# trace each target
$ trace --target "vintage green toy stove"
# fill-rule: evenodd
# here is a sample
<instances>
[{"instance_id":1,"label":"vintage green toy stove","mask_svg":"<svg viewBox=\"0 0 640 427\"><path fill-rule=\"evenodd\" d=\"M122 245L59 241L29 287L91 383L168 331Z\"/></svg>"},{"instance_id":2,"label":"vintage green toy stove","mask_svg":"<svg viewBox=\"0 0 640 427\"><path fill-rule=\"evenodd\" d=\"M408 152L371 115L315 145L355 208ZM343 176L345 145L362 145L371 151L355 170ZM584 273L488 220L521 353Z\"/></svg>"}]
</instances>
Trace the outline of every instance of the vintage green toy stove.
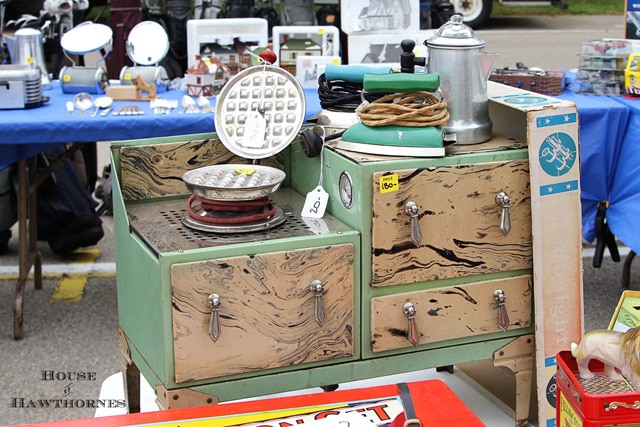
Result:
<instances>
[{"instance_id":1,"label":"vintage green toy stove","mask_svg":"<svg viewBox=\"0 0 640 427\"><path fill-rule=\"evenodd\" d=\"M529 412L534 346L531 202L527 148L527 117L503 104L492 107L495 133L491 141L477 146L448 147L446 156L437 158L385 157L339 150L327 142L322 157L307 157L297 139L280 153L260 160L260 164L283 169L287 176L282 188L272 194L272 199L286 214L285 222L267 230L222 234L191 229L183 223L189 192L181 178L186 171L209 165L248 163L232 153L212 134L130 141L111 145L114 170L114 206L119 312L129 403L136 410L137 368L155 389L161 408L212 403L310 387L329 387L350 381L481 360L509 368L516 375L515 408L517 425L526 425ZM305 195L317 187L322 167L322 186L329 195L327 210L322 219L300 217Z\"/></svg>"}]
</instances>

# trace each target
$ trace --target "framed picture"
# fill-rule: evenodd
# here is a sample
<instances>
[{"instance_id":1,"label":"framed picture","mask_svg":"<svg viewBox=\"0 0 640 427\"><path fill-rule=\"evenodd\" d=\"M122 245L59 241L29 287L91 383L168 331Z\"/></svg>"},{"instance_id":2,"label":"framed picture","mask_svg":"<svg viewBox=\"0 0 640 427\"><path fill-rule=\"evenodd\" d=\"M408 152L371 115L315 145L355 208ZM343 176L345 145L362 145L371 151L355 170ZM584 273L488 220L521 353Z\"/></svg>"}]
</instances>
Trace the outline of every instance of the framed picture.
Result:
<instances>
[{"instance_id":1,"label":"framed picture","mask_svg":"<svg viewBox=\"0 0 640 427\"><path fill-rule=\"evenodd\" d=\"M342 30L347 34L364 33L373 34L377 33L404 32L410 32L419 31L420 27L420 5L419 0L351 0L347 2L341 2L340 10L341 16Z\"/></svg>"},{"instance_id":2,"label":"framed picture","mask_svg":"<svg viewBox=\"0 0 640 427\"><path fill-rule=\"evenodd\" d=\"M625 25L625 39L640 39L640 2L633 0L627 0L626 4Z\"/></svg>"},{"instance_id":3,"label":"framed picture","mask_svg":"<svg viewBox=\"0 0 640 427\"><path fill-rule=\"evenodd\" d=\"M610 323L608 329L623 332L627 331L628 329L640 326L640 291L627 290L622 293L621 297Z\"/></svg>"},{"instance_id":4,"label":"framed picture","mask_svg":"<svg viewBox=\"0 0 640 427\"><path fill-rule=\"evenodd\" d=\"M300 83L303 88L318 89L318 77L324 73L325 69L328 64L341 65L341 58L338 56L298 56L296 59L296 78Z\"/></svg>"}]
</instances>

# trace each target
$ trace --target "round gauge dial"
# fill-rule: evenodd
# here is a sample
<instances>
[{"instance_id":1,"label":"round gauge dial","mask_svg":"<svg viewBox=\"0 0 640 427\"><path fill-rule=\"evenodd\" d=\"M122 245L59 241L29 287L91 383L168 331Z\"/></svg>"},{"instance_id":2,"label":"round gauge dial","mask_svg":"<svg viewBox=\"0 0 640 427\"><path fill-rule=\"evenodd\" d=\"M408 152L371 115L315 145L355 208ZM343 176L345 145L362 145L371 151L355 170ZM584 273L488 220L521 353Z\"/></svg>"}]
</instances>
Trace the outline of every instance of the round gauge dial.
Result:
<instances>
[{"instance_id":1,"label":"round gauge dial","mask_svg":"<svg viewBox=\"0 0 640 427\"><path fill-rule=\"evenodd\" d=\"M354 199L353 184L352 180L349 174L344 170L339 177L339 193L341 201L345 207L345 208L349 209L352 207Z\"/></svg>"}]
</instances>

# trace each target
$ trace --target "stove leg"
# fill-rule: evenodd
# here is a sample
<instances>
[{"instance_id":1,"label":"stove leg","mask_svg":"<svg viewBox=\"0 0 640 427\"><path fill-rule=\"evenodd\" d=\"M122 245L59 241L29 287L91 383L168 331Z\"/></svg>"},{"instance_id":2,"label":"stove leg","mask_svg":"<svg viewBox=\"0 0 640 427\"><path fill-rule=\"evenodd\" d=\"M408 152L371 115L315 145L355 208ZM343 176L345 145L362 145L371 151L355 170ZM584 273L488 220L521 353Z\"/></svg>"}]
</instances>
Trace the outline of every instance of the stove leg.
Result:
<instances>
[{"instance_id":1,"label":"stove leg","mask_svg":"<svg viewBox=\"0 0 640 427\"><path fill-rule=\"evenodd\" d=\"M130 351L125 334L120 328L119 332L121 345L121 354L123 381L124 387L125 399L128 413L140 413L141 392L140 389L141 386L140 373L139 369L131 358Z\"/></svg>"},{"instance_id":2,"label":"stove leg","mask_svg":"<svg viewBox=\"0 0 640 427\"><path fill-rule=\"evenodd\" d=\"M533 369L534 335L526 335L515 339L505 346L494 353L493 365L497 367L501 366L509 368L515 375L516 385L516 394L515 423L516 427L525 427L529 425L528 421L530 409L530 403L532 387Z\"/></svg>"},{"instance_id":3,"label":"stove leg","mask_svg":"<svg viewBox=\"0 0 640 427\"><path fill-rule=\"evenodd\" d=\"M213 405L218 404L219 400L217 396L215 396L189 389L179 389L167 390L163 385L159 385L153 388L157 397L156 401L159 407L164 410L168 409L185 408L198 406Z\"/></svg>"}]
</instances>

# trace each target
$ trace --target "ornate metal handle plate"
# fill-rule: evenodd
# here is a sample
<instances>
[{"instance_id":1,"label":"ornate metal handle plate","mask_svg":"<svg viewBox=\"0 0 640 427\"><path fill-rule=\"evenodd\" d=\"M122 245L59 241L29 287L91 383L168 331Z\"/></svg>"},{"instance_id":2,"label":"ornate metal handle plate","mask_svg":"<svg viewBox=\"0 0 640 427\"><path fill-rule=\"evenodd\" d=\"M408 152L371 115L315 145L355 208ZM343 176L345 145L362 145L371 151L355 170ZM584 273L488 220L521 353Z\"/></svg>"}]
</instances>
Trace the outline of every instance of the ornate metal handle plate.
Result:
<instances>
[{"instance_id":1,"label":"ornate metal handle plate","mask_svg":"<svg viewBox=\"0 0 640 427\"><path fill-rule=\"evenodd\" d=\"M315 319L317 323L321 326L324 324L326 317L323 301L324 289L322 282L319 280L313 280L309 286L309 290L314 293L315 305Z\"/></svg>"},{"instance_id":2,"label":"ornate metal handle plate","mask_svg":"<svg viewBox=\"0 0 640 427\"><path fill-rule=\"evenodd\" d=\"M420 229L419 220L419 207L414 201L410 201L405 204L405 213L411 216L411 239L415 246L418 247L421 245L422 239L422 234Z\"/></svg>"},{"instance_id":3,"label":"ornate metal handle plate","mask_svg":"<svg viewBox=\"0 0 640 427\"><path fill-rule=\"evenodd\" d=\"M498 326L503 332L507 331L509 324L509 320L505 304L506 302L506 296L503 290L498 289L493 292L493 297L495 301L497 306L498 314L497 320Z\"/></svg>"},{"instance_id":4,"label":"ornate metal handle plate","mask_svg":"<svg viewBox=\"0 0 640 427\"><path fill-rule=\"evenodd\" d=\"M496 195L495 200L496 204L502 207L501 219L500 226L500 230L504 236L508 235L511 227L510 222L510 216L509 209L511 205L512 201L510 197L504 192L501 192Z\"/></svg>"},{"instance_id":5,"label":"ornate metal handle plate","mask_svg":"<svg viewBox=\"0 0 640 427\"><path fill-rule=\"evenodd\" d=\"M407 338L414 346L418 345L420 339L415 320L416 311L413 303L408 302L403 305L402 309L404 313L408 320L408 329Z\"/></svg>"},{"instance_id":6,"label":"ornate metal handle plate","mask_svg":"<svg viewBox=\"0 0 640 427\"><path fill-rule=\"evenodd\" d=\"M221 330L219 320L219 308L221 304L219 295L214 293L208 296L208 302L211 309L211 313L208 332L211 338L215 343L221 335Z\"/></svg>"}]
</instances>

